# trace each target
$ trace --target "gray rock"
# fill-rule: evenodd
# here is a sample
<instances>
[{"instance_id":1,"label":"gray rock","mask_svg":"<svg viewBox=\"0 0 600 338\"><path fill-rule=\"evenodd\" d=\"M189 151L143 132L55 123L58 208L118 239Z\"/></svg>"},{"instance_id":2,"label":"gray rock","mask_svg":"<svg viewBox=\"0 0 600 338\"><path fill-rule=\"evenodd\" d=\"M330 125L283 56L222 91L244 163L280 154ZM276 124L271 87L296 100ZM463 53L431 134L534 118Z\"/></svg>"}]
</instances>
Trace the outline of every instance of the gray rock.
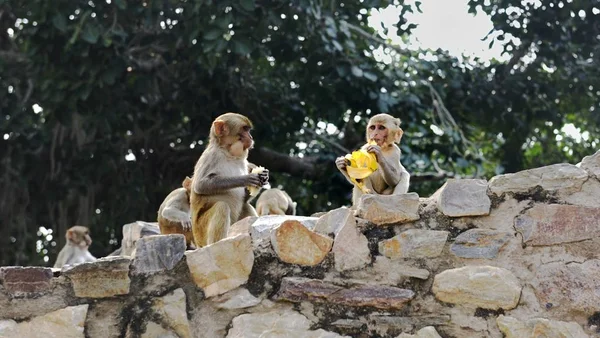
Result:
<instances>
[{"instance_id":1,"label":"gray rock","mask_svg":"<svg viewBox=\"0 0 600 338\"><path fill-rule=\"evenodd\" d=\"M491 259L496 258L501 248L512 238L514 238L513 234L501 231L485 229L471 229L459 235L451 246L450 251L458 257L465 258L480 258Z\"/></svg>"},{"instance_id":2,"label":"gray rock","mask_svg":"<svg viewBox=\"0 0 600 338\"><path fill-rule=\"evenodd\" d=\"M136 244L136 255L133 261L133 274L146 274L153 273L165 270L171 270L180 262L184 255L186 248L186 244L184 235L178 234L173 234L169 235L159 235L144 237L138 240Z\"/></svg>"}]
</instances>

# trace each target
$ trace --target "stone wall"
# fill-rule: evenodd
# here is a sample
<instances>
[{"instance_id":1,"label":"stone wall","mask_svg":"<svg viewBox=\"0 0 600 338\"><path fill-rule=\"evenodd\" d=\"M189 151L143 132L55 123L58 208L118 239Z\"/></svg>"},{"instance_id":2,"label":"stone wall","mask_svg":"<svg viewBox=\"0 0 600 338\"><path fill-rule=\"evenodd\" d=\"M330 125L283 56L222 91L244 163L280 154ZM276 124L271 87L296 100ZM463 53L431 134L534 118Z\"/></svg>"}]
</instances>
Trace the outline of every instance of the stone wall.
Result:
<instances>
[{"instance_id":1,"label":"stone wall","mask_svg":"<svg viewBox=\"0 0 600 338\"><path fill-rule=\"evenodd\" d=\"M269 216L245 219L232 226L229 238L199 250L186 251L182 235L141 237L135 242L135 257L110 257L58 271L42 267L3 267L0 274L0 337L398 337L600 337L600 151L577 165L559 164L491 178L490 182L472 179L450 180L430 198L420 198L414 193L396 196L364 196L355 212L342 207L317 217Z\"/></svg>"}]
</instances>

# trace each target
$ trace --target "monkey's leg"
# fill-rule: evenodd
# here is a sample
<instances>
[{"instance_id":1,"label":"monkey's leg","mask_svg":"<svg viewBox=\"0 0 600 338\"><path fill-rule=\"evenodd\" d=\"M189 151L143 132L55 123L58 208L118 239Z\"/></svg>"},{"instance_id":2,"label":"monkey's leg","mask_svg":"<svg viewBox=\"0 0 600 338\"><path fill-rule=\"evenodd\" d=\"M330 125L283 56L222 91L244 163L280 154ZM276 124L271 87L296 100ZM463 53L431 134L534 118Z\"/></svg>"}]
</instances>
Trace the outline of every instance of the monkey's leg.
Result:
<instances>
[{"instance_id":1,"label":"monkey's leg","mask_svg":"<svg viewBox=\"0 0 600 338\"><path fill-rule=\"evenodd\" d=\"M357 206L359 202L360 198L363 194L363 192L358 187L354 186L353 188L352 195L352 204L353 206Z\"/></svg>"},{"instance_id":2,"label":"monkey's leg","mask_svg":"<svg viewBox=\"0 0 600 338\"><path fill-rule=\"evenodd\" d=\"M194 241L197 247L202 247L217 242L217 241L226 237L231 221L230 210L229 205L224 202L218 201L201 215L199 215L197 222L194 223L193 228Z\"/></svg>"},{"instance_id":3,"label":"monkey's leg","mask_svg":"<svg viewBox=\"0 0 600 338\"><path fill-rule=\"evenodd\" d=\"M182 234L185 236L186 244L189 248L191 243L194 241L194 237L192 231L184 231L181 223L173 222L163 219L159 219L159 223L160 233L164 235L171 234Z\"/></svg>"}]
</instances>

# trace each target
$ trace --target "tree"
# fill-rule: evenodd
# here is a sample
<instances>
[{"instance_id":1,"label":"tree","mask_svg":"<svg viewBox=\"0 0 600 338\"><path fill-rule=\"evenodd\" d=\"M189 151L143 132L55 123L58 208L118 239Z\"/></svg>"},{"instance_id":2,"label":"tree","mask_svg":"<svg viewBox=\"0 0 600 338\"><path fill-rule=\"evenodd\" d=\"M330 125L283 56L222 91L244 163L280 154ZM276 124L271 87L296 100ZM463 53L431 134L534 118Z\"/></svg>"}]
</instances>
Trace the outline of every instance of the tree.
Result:
<instances>
[{"instance_id":1,"label":"tree","mask_svg":"<svg viewBox=\"0 0 600 338\"><path fill-rule=\"evenodd\" d=\"M139 219L152 221L162 199L188 175L203 148L212 119L226 110L247 114L256 124L254 135L257 145L249 159L272 170L272 185L281 184L297 202L300 215L330 209L349 202L350 187L333 166L333 158L362 145L366 120L371 113L388 112L403 119L403 162L413 174L413 190L425 196L438 188L446 177L489 177L504 168L515 170L556 160L549 157L536 162L535 146L515 163L509 162L539 129L551 137L549 121L556 127L572 121L596 138L598 121L575 116L592 97L582 100L590 91L568 92L568 77L533 69L499 73L509 65L495 62L488 66L475 60L468 68L443 51L435 51L436 61L424 60L421 53L391 45L385 36L395 31L382 26L380 34L366 24L370 10L395 5L401 8L397 33L407 38L416 26L406 21L405 14L418 9L418 2L367 1L349 2L306 0L289 1L209 0L127 2L123 0L46 2L42 1L0 0L0 127L1 133L0 214L4 236L0 240L0 264L42 264L45 256L55 257L67 228L77 223L91 226L94 242L91 251L100 256L117 247L122 224ZM573 147L573 158L595 145ZM557 49L553 51L568 58L569 49ZM552 88L562 88L552 96L544 98ZM557 144L556 157L565 156ZM561 97L560 106L549 99ZM582 25L594 26L586 21L572 23ZM50 235L39 227L54 231Z\"/></svg>"}]
</instances>

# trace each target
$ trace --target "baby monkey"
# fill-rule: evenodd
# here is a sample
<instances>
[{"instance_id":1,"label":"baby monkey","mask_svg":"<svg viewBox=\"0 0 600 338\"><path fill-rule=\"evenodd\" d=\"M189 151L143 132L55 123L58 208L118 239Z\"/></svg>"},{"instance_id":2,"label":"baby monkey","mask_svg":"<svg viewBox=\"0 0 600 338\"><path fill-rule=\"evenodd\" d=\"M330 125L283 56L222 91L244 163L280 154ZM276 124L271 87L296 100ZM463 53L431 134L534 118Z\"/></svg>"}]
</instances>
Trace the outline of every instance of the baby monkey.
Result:
<instances>
[{"instance_id":1,"label":"baby monkey","mask_svg":"<svg viewBox=\"0 0 600 338\"><path fill-rule=\"evenodd\" d=\"M393 117L387 114L377 114L369 120L366 131L366 142L375 141L376 144L365 144L362 148L368 152L376 155L377 161L379 168L364 180L365 187L375 194L386 195L390 195L403 194L408 192L410 177L408 172L400 162L401 150L396 144L399 144L404 131L400 128L401 120ZM346 178L351 184L352 182L346 170L348 163L344 156L337 158L335 162L338 169ZM354 186L352 197L352 203L355 207L363 193L358 187Z\"/></svg>"},{"instance_id":2,"label":"baby monkey","mask_svg":"<svg viewBox=\"0 0 600 338\"><path fill-rule=\"evenodd\" d=\"M259 216L268 215L296 215L296 204L286 192L277 188L273 188L264 191L259 197L256 203L256 210Z\"/></svg>"},{"instance_id":3,"label":"baby monkey","mask_svg":"<svg viewBox=\"0 0 600 338\"><path fill-rule=\"evenodd\" d=\"M61 249L54 265L54 268L62 268L63 266L95 261L96 259L88 250L88 249L92 242L91 238L89 234L89 231L88 227L76 225L67 230L65 237L66 237L66 245Z\"/></svg>"},{"instance_id":4,"label":"baby monkey","mask_svg":"<svg viewBox=\"0 0 600 338\"><path fill-rule=\"evenodd\" d=\"M190 191L192 182L192 178L186 177L182 183L182 187L176 189L169 193L159 208L157 218L161 234L184 234L186 241L187 248L193 248L192 242L193 244L192 223L190 205Z\"/></svg>"}]
</instances>

